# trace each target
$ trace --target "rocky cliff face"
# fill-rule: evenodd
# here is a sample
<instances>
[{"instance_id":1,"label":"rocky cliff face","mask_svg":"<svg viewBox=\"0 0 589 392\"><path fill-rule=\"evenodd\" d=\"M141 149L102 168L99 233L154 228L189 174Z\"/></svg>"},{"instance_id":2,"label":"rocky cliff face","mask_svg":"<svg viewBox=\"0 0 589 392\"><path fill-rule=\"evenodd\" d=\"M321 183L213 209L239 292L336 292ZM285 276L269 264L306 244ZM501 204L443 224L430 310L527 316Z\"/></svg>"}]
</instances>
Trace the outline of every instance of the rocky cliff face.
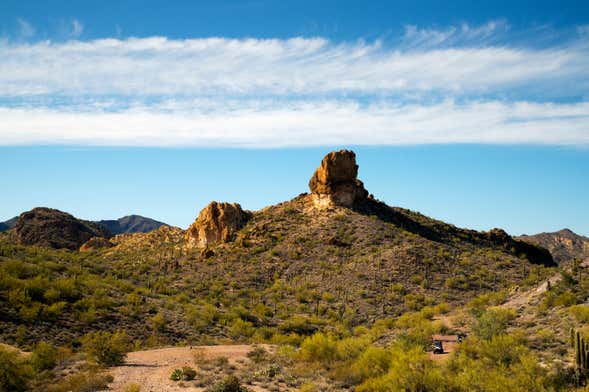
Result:
<instances>
[{"instance_id":1,"label":"rocky cliff face","mask_svg":"<svg viewBox=\"0 0 589 392\"><path fill-rule=\"evenodd\" d=\"M559 231L551 233L543 233L532 235L524 235L518 238L524 241L542 246L548 249L553 255L555 260L560 264L571 262L574 258L582 261L589 260L589 238L579 235L568 229L563 229Z\"/></svg>"},{"instance_id":2,"label":"rocky cliff face","mask_svg":"<svg viewBox=\"0 0 589 392\"><path fill-rule=\"evenodd\" d=\"M200 212L198 217L194 223L188 228L185 239L187 247L192 248L205 248L211 245L224 242L228 242L232 240L236 232L244 226L251 216L249 212L243 210L239 204L235 203L217 202L213 201Z\"/></svg>"},{"instance_id":3,"label":"rocky cliff face","mask_svg":"<svg viewBox=\"0 0 589 392\"><path fill-rule=\"evenodd\" d=\"M54 209L40 207L24 213L20 215L15 226L17 242L22 245L34 245L55 248L65 248L73 250L77 250L83 244L93 237L101 237L106 238L111 235L105 228L95 223L77 219L70 214Z\"/></svg>"},{"instance_id":4,"label":"rocky cliff face","mask_svg":"<svg viewBox=\"0 0 589 392\"><path fill-rule=\"evenodd\" d=\"M347 150L342 150L335 152L331 152L324 157L319 168L317 168L309 182L309 187L312 193L313 201L316 207L323 208L334 205L338 205L346 207L351 207L364 200L368 197L368 193L364 188L363 183L357 179L358 165L356 164L355 153Z\"/></svg>"}]
</instances>

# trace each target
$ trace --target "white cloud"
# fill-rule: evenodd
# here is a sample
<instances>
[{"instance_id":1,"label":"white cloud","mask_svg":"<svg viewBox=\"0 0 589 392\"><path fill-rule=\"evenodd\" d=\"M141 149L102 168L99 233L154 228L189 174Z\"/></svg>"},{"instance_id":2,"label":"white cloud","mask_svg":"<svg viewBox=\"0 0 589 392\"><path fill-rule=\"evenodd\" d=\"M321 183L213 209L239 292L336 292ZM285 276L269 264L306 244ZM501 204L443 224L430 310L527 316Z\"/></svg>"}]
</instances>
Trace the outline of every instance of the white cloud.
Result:
<instances>
[{"instance_id":1,"label":"white cloud","mask_svg":"<svg viewBox=\"0 0 589 392\"><path fill-rule=\"evenodd\" d=\"M529 143L575 145L589 145L589 103L563 104L545 104L522 102L510 104L496 101L459 104L449 101L431 105L398 105L385 102L362 106L354 101L334 101L274 103L270 101L234 102L227 105L215 101L203 102L195 109L185 102L170 101L155 107L139 106L116 112L106 112L100 109L76 107L69 111L42 108L0 108L0 145L45 144L156 146L235 146L258 147L326 145L385 145L434 143Z\"/></svg>"},{"instance_id":2,"label":"white cloud","mask_svg":"<svg viewBox=\"0 0 589 392\"><path fill-rule=\"evenodd\" d=\"M511 29L505 21L494 21L481 26L462 25L442 30L422 29L410 25L396 45L381 41L332 42L323 38L262 39L238 39L216 38L173 40L162 37L56 42L47 41L28 44L0 41L0 145L37 144L139 145L154 146L294 146L340 144L513 143L589 144L589 103L577 98L586 96L589 88L589 44L580 32L574 40L550 46L521 47L497 44ZM83 25L74 19L69 34L76 37L83 33ZM571 103L551 103L546 101L566 102L572 97L578 101Z\"/></svg>"},{"instance_id":3,"label":"white cloud","mask_svg":"<svg viewBox=\"0 0 589 392\"><path fill-rule=\"evenodd\" d=\"M450 47L410 50L388 47L381 42L333 43L321 38L277 40L210 38L206 39L172 40L160 37L153 38L105 39L85 42L73 41L63 43L41 42L31 45L0 43L0 96L17 96L47 94L63 94L184 95L195 96L227 94L233 95L254 94L290 95L295 94L404 94L427 93L475 94L507 93L515 89L529 88L536 90L540 85L543 94L570 94L587 92L589 77L589 45L581 41L562 47L527 49L497 46L481 47ZM468 36L487 35L486 30L461 27L462 34Z\"/></svg>"},{"instance_id":4,"label":"white cloud","mask_svg":"<svg viewBox=\"0 0 589 392\"><path fill-rule=\"evenodd\" d=\"M406 25L402 43L403 48L421 49L444 46L473 46L480 47L493 43L503 37L510 29L509 24L504 20L495 20L479 26L474 26L464 23L459 26L451 26L443 30L431 29L423 29L413 25Z\"/></svg>"},{"instance_id":5,"label":"white cloud","mask_svg":"<svg viewBox=\"0 0 589 392\"><path fill-rule=\"evenodd\" d=\"M27 21L26 20L21 18L17 18L18 28L19 35L24 38L29 38L35 35L36 31L32 24Z\"/></svg>"}]
</instances>

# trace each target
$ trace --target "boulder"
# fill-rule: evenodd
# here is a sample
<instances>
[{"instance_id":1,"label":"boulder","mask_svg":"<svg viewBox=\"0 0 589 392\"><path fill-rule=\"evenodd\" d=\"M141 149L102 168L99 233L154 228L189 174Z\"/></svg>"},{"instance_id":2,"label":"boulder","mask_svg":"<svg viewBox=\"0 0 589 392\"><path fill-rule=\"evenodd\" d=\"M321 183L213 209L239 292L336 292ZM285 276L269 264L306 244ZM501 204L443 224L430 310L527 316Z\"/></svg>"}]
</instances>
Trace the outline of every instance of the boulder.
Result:
<instances>
[{"instance_id":1,"label":"boulder","mask_svg":"<svg viewBox=\"0 0 589 392\"><path fill-rule=\"evenodd\" d=\"M340 151L331 152L324 157L319 168L317 168L309 182L309 187L313 198L314 204L318 207L328 207L333 205L337 205L347 207L352 207L356 204L368 198L368 193L364 188L363 183L357 179L358 167L356 163L355 154L353 151L345 150Z\"/></svg>"},{"instance_id":2,"label":"boulder","mask_svg":"<svg viewBox=\"0 0 589 392\"><path fill-rule=\"evenodd\" d=\"M243 210L239 204L213 201L200 212L198 217L195 221L188 229L185 236L187 248L206 248L214 244L232 241L237 231L243 227L251 217L251 213Z\"/></svg>"}]
</instances>

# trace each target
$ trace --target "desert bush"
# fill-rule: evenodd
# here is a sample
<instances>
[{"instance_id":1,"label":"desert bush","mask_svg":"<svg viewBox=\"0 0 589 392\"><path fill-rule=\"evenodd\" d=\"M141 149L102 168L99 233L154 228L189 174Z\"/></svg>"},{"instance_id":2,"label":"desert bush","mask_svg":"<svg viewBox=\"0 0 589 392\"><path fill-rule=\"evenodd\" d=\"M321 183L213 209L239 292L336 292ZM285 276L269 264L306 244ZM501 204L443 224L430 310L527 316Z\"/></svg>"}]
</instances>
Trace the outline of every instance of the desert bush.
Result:
<instances>
[{"instance_id":1,"label":"desert bush","mask_svg":"<svg viewBox=\"0 0 589 392\"><path fill-rule=\"evenodd\" d=\"M19 392L28 390L28 385L33 374L32 370L19 355L18 351L7 349L1 346L0 347L0 391L10 391Z\"/></svg>"},{"instance_id":2,"label":"desert bush","mask_svg":"<svg viewBox=\"0 0 589 392\"><path fill-rule=\"evenodd\" d=\"M301 345L299 355L301 360L309 362L317 362L328 363L334 360L337 356L337 341L332 337L323 333L317 333L305 339Z\"/></svg>"},{"instance_id":3,"label":"desert bush","mask_svg":"<svg viewBox=\"0 0 589 392\"><path fill-rule=\"evenodd\" d=\"M354 361L350 367L349 372L355 383L360 383L370 378L378 377L383 375L389 370L391 359L391 353L387 350L380 347L370 346Z\"/></svg>"},{"instance_id":4,"label":"desert bush","mask_svg":"<svg viewBox=\"0 0 589 392\"><path fill-rule=\"evenodd\" d=\"M488 340L494 337L505 333L508 325L516 316L515 311L511 309L509 309L494 307L496 308L490 308L478 317L472 329L476 336Z\"/></svg>"},{"instance_id":5,"label":"desert bush","mask_svg":"<svg viewBox=\"0 0 589 392\"><path fill-rule=\"evenodd\" d=\"M505 390L522 392L527 391L543 392L552 389L547 387L549 380L546 369L541 366L538 360L524 344L521 338L509 335L494 336L489 340L480 340L475 337L469 337L459 347L448 365L450 380L454 390L463 391L501 391Z\"/></svg>"},{"instance_id":6,"label":"desert bush","mask_svg":"<svg viewBox=\"0 0 589 392\"><path fill-rule=\"evenodd\" d=\"M504 303L507 297L506 293L503 291L494 292L488 293L483 294L470 301L467 305L470 312L473 316L478 317L482 315L486 309L490 306L496 306Z\"/></svg>"},{"instance_id":7,"label":"desert bush","mask_svg":"<svg viewBox=\"0 0 589 392\"><path fill-rule=\"evenodd\" d=\"M249 390L241 385L239 379L235 376L228 376L222 381L216 384L212 387L207 390L207 392L249 392Z\"/></svg>"},{"instance_id":8,"label":"desert bush","mask_svg":"<svg viewBox=\"0 0 589 392\"><path fill-rule=\"evenodd\" d=\"M74 374L59 382L49 386L47 390L49 392L93 392L107 389L109 383L113 381L112 376L102 374L91 370Z\"/></svg>"},{"instance_id":9,"label":"desert bush","mask_svg":"<svg viewBox=\"0 0 589 392\"><path fill-rule=\"evenodd\" d=\"M383 376L368 379L354 390L359 392L420 391L442 391L446 389L446 384L443 375L439 366L427 358L421 347L417 346L408 349L404 347L396 346L391 348L391 360L387 371Z\"/></svg>"},{"instance_id":10,"label":"desert bush","mask_svg":"<svg viewBox=\"0 0 589 392\"><path fill-rule=\"evenodd\" d=\"M166 322L165 318L163 313L160 312L155 315L150 319L150 323L153 330L161 332L165 330Z\"/></svg>"},{"instance_id":11,"label":"desert bush","mask_svg":"<svg viewBox=\"0 0 589 392\"><path fill-rule=\"evenodd\" d=\"M30 357L30 362L34 369L38 371L48 370L53 368L56 366L58 353L56 348L50 344L45 342L39 342L36 346Z\"/></svg>"},{"instance_id":12,"label":"desert bush","mask_svg":"<svg viewBox=\"0 0 589 392\"><path fill-rule=\"evenodd\" d=\"M192 367L185 366L183 367L182 368L182 379L185 381L190 381L195 379L197 373L196 372Z\"/></svg>"},{"instance_id":13,"label":"desert bush","mask_svg":"<svg viewBox=\"0 0 589 392\"><path fill-rule=\"evenodd\" d=\"M124 390L124 392L140 392L141 388L140 385L133 383L128 385L127 385Z\"/></svg>"},{"instance_id":14,"label":"desert bush","mask_svg":"<svg viewBox=\"0 0 589 392\"><path fill-rule=\"evenodd\" d=\"M251 322L245 321L239 318L236 318L230 327L229 332L230 336L236 339L246 337L251 337L255 332L255 328Z\"/></svg>"},{"instance_id":15,"label":"desert bush","mask_svg":"<svg viewBox=\"0 0 589 392\"><path fill-rule=\"evenodd\" d=\"M569 312L576 318L578 322L586 324L587 323L589 323L589 306L581 304L579 305L574 305L569 308Z\"/></svg>"},{"instance_id":16,"label":"desert bush","mask_svg":"<svg viewBox=\"0 0 589 392\"><path fill-rule=\"evenodd\" d=\"M127 352L130 350L130 344L128 336L125 332L118 332L112 333L105 331L98 331L85 335L82 341L82 348L89 358L101 365L110 366L118 365L123 363Z\"/></svg>"},{"instance_id":17,"label":"desert bush","mask_svg":"<svg viewBox=\"0 0 589 392\"><path fill-rule=\"evenodd\" d=\"M254 363L260 363L264 361L267 357L268 353L267 352L263 347L259 346L254 346L252 350L247 353L247 357L251 359Z\"/></svg>"}]
</instances>

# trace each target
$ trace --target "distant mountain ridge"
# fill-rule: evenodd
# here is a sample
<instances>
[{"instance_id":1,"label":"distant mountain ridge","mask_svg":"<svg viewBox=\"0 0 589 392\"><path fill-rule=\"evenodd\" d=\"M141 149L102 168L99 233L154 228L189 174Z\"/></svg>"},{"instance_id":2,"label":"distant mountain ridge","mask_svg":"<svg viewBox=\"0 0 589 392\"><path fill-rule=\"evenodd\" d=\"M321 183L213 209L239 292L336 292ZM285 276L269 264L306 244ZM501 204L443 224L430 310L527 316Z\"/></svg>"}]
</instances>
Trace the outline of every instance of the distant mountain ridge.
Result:
<instances>
[{"instance_id":1,"label":"distant mountain ridge","mask_svg":"<svg viewBox=\"0 0 589 392\"><path fill-rule=\"evenodd\" d=\"M114 220L110 220L92 221L104 227L113 235L129 233L145 233L157 229L162 226L167 226L167 224L156 220L138 215L130 215ZM15 227L19 217L17 216L4 222L0 222L0 232L9 230Z\"/></svg>"},{"instance_id":2,"label":"distant mountain ridge","mask_svg":"<svg viewBox=\"0 0 589 392\"><path fill-rule=\"evenodd\" d=\"M549 250L552 254L554 258L559 264L569 262L576 258L582 260L589 260L589 238L577 234L566 228L556 232L546 233L541 233L533 235L522 235L518 239L534 244L539 245Z\"/></svg>"},{"instance_id":3,"label":"distant mountain ridge","mask_svg":"<svg viewBox=\"0 0 589 392\"><path fill-rule=\"evenodd\" d=\"M107 228L113 235L129 233L145 233L159 228L162 226L167 226L167 224L152 219L137 215L130 215L114 220L104 220L95 222Z\"/></svg>"},{"instance_id":4,"label":"distant mountain ridge","mask_svg":"<svg viewBox=\"0 0 589 392\"><path fill-rule=\"evenodd\" d=\"M18 219L18 215L17 217L15 217L3 222L0 222L0 232L8 230L14 227L15 226Z\"/></svg>"}]
</instances>

